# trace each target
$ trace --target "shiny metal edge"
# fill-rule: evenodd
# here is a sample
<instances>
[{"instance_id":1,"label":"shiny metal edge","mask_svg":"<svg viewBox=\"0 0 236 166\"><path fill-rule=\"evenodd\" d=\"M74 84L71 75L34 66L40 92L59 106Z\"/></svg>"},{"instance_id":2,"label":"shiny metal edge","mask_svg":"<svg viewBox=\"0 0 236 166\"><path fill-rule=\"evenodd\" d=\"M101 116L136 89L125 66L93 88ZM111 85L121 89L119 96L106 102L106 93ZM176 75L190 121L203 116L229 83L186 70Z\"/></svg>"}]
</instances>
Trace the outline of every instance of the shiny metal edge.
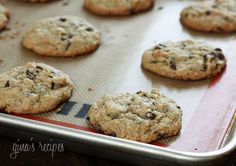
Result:
<instances>
[{"instance_id":1,"label":"shiny metal edge","mask_svg":"<svg viewBox=\"0 0 236 166\"><path fill-rule=\"evenodd\" d=\"M42 122L27 119L19 117L12 116L7 114L0 114L0 124L4 125L4 126L13 128L22 129L26 130L30 132L37 133L45 135L53 135L53 137L60 138L70 141L81 143L83 143L87 145L98 146L115 151L123 153L128 153L132 155L138 156L155 160L161 160L170 161L174 163L182 164L186 165L190 164L197 165L206 163L210 163L223 158L236 151L236 137L234 137L222 148L216 151L203 153L184 152L147 144L108 136L89 132L78 130L60 126Z\"/></svg>"}]
</instances>

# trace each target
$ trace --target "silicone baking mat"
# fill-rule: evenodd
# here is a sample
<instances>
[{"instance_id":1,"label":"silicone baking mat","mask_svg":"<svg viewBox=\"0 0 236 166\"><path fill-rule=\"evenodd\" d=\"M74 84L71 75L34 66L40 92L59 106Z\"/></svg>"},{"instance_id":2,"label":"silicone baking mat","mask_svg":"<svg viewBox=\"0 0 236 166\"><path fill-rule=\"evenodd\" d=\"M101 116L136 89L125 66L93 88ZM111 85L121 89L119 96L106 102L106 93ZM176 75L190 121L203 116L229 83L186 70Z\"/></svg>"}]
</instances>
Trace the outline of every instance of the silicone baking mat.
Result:
<instances>
[{"instance_id":1,"label":"silicone baking mat","mask_svg":"<svg viewBox=\"0 0 236 166\"><path fill-rule=\"evenodd\" d=\"M179 17L181 9L190 4L199 2L200 1L155 0L155 6L151 11L127 17L101 17L93 15L82 8L83 2L78 0L62 1L55 1L48 3L26 3L15 0L6 0L1 2L12 11L8 31L0 32L0 72L8 70L16 66L22 65L29 61L42 62L53 66L65 72L70 76L76 87L73 96L70 101L62 105L56 110L52 112L35 115L14 115L45 122L92 132L97 132L90 127L86 119L86 115L90 105L104 95L126 92L134 93L140 90L150 91L153 87L159 88L162 93L176 100L183 110L183 126L180 135L174 138L166 139L153 143L155 145L164 146L185 151L204 152L216 150L220 148L226 134L235 110L236 87L234 86L236 82L236 73L234 69L236 54L234 34L205 34L192 31L185 28L180 24ZM155 45L156 43L170 40L173 41L183 40L185 39L192 39L200 41L204 41L215 47L220 47L225 53L228 60L227 67L223 73L216 78L199 81L182 81L165 78L156 75L145 71L140 67L142 54L146 49ZM102 43L98 50L90 55L80 56L76 58L52 58L39 56L34 53L24 49L21 45L22 36L26 28L38 19L58 15L73 15L84 18L100 29L102 33Z\"/></svg>"}]
</instances>

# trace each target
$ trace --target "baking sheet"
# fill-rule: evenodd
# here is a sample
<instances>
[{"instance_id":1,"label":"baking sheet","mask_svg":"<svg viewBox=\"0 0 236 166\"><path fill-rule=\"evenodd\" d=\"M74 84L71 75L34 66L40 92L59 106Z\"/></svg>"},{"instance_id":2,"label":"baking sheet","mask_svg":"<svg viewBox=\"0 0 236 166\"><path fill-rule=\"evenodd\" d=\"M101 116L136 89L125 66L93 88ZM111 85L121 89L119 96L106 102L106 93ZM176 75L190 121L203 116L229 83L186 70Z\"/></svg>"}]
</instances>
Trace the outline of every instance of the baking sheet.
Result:
<instances>
[{"instance_id":1,"label":"baking sheet","mask_svg":"<svg viewBox=\"0 0 236 166\"><path fill-rule=\"evenodd\" d=\"M30 116L21 116L23 117L36 120L79 129L94 132L86 121L86 113L90 105L105 94L114 94L124 92L135 92L141 90L145 90L150 91L152 87L159 88L162 93L176 100L183 110L183 126L180 135L176 138L165 139L153 144L185 151L204 152L213 151L219 149L225 137L229 125L235 111L234 100L226 101L226 105L232 104L232 109L218 110L216 111L219 117L227 117L222 120L200 115L211 115L214 110L205 110L200 106L209 101L216 101L208 98L207 93L212 97L212 93L209 87L215 87L213 92L217 94L218 85L224 86L228 79L234 84L235 80L231 79L233 62L228 65L227 70L220 76L214 80L192 81L181 81L164 78L142 70L140 66L142 53L148 48L151 47L157 43L170 40L175 41L187 39L193 39L206 42L215 47L220 47L223 51L227 53L226 57L234 60L235 56L232 50L234 43L234 34L226 34L222 35L212 34L206 34L195 32L188 30L181 25L179 21L179 14L182 8L197 1L159 0L155 1L155 7L149 12L127 17L99 17L91 14L82 8L82 1L70 0L66 6L63 0L49 3L37 4L25 3L15 0L4 1L5 6L11 10L11 19L9 25L10 30L0 33L0 58L2 61L0 64L0 72L6 71L16 66L22 65L29 61L42 62L53 66L63 71L69 75L74 83L76 88L72 98L69 103L63 105L53 112ZM24 30L38 19L58 15L75 15L86 19L101 30L102 34L102 43L97 51L89 55L82 56L75 58L54 58L42 57L21 47L21 41ZM199 122L199 116L202 123L210 128L202 128L200 124L194 126L195 122ZM229 97L234 99L235 94L234 88ZM224 125L224 129L219 127ZM216 132L219 128L222 130ZM219 101L213 105L221 102Z\"/></svg>"}]
</instances>

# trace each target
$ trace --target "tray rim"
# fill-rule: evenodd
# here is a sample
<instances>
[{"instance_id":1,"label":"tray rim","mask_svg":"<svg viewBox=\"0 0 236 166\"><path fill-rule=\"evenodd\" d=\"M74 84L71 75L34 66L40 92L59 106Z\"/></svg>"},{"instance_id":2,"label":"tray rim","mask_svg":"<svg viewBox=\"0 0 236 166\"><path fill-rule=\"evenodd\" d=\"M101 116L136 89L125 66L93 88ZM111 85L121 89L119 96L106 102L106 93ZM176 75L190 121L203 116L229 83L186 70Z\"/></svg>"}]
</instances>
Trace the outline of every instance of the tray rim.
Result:
<instances>
[{"instance_id":1,"label":"tray rim","mask_svg":"<svg viewBox=\"0 0 236 166\"><path fill-rule=\"evenodd\" d=\"M101 146L105 147L111 150L116 149L115 151L130 153L130 154L138 156L152 159L156 160L160 160L171 161L180 163L185 164L189 163L194 164L214 162L215 160L224 158L232 153L236 151L236 138L235 136L223 147L218 150L209 152L198 153L192 152L187 152L170 149L166 147L155 146L139 142L127 140L123 139L99 134L81 130L74 129L67 127L52 124L24 118L0 113L0 124L2 124L6 127L21 129L26 130L30 132L37 133L43 133L43 135L53 135L53 137L71 141L83 143L90 145Z\"/></svg>"}]
</instances>

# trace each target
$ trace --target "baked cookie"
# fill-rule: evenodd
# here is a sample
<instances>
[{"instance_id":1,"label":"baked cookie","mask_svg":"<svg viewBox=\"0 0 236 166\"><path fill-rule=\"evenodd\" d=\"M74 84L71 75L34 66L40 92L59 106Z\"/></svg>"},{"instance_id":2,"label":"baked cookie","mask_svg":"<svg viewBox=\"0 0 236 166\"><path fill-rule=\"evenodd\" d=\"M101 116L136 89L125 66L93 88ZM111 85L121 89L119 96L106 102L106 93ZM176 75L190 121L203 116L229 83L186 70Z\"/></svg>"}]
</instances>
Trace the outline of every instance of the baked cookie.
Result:
<instances>
[{"instance_id":1,"label":"baked cookie","mask_svg":"<svg viewBox=\"0 0 236 166\"><path fill-rule=\"evenodd\" d=\"M60 71L52 67L42 63L36 63L27 63L26 65L17 67L9 71L0 74L0 110L4 111L8 113L25 114L35 114L50 111L54 109L61 103L69 99L72 95L73 87L72 83L70 79L67 75Z\"/></svg>"},{"instance_id":2,"label":"baked cookie","mask_svg":"<svg viewBox=\"0 0 236 166\"><path fill-rule=\"evenodd\" d=\"M20 1L29 2L37 3L40 2L45 2L54 1L52 0L22 0Z\"/></svg>"},{"instance_id":3,"label":"baked cookie","mask_svg":"<svg viewBox=\"0 0 236 166\"><path fill-rule=\"evenodd\" d=\"M186 26L194 30L205 32L235 32L236 30L236 0L216 0L212 3L207 5L196 5L187 7L181 11L181 22Z\"/></svg>"},{"instance_id":4,"label":"baked cookie","mask_svg":"<svg viewBox=\"0 0 236 166\"><path fill-rule=\"evenodd\" d=\"M84 54L90 53L96 50L100 43L100 34L99 30L94 27L85 20L74 16L57 16L54 17L43 19L35 22L25 33L23 37L23 46L28 49L32 50L40 55L46 56L61 57L72 57Z\"/></svg>"},{"instance_id":5,"label":"baked cookie","mask_svg":"<svg viewBox=\"0 0 236 166\"><path fill-rule=\"evenodd\" d=\"M154 3L154 0L84 0L84 7L91 12L98 15L109 16L118 16L129 15L135 13L137 13L148 10L152 8Z\"/></svg>"},{"instance_id":6,"label":"baked cookie","mask_svg":"<svg viewBox=\"0 0 236 166\"><path fill-rule=\"evenodd\" d=\"M118 137L147 143L167 137L176 136L179 132L181 128L182 118L182 112L179 106L175 102L174 100L168 98L161 94L157 89L153 89L151 93L145 92L140 91L135 94L125 93L127 94L120 94L112 96L104 96L98 101L92 105L88 113L88 117L90 124L98 130L102 131L106 134Z\"/></svg>"},{"instance_id":7,"label":"baked cookie","mask_svg":"<svg viewBox=\"0 0 236 166\"><path fill-rule=\"evenodd\" d=\"M220 48L214 48L210 46L205 43L200 42L196 42L189 40L174 42L169 42L161 43L150 49L144 52L142 59L142 66L146 69L162 76L168 77L176 79L187 80L198 80L212 77L216 75L222 71L226 64L226 59Z\"/></svg>"},{"instance_id":8,"label":"baked cookie","mask_svg":"<svg viewBox=\"0 0 236 166\"><path fill-rule=\"evenodd\" d=\"M10 14L9 10L5 8L5 7L0 4L0 31L4 29L6 26L8 22L10 15Z\"/></svg>"}]
</instances>

